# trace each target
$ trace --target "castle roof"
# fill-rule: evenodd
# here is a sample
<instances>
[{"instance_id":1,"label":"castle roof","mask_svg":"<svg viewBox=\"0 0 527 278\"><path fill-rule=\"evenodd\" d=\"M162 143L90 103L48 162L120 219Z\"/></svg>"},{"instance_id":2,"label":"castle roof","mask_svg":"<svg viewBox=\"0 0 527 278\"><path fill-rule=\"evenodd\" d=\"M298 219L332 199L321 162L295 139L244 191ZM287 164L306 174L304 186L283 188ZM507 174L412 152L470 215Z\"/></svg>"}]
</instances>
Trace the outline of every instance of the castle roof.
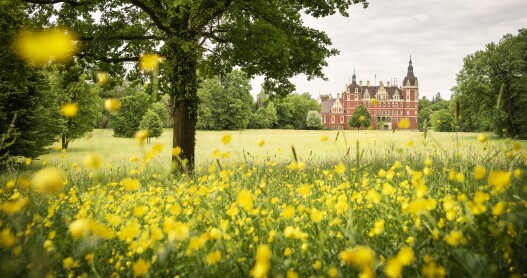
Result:
<instances>
[{"instance_id":1,"label":"castle roof","mask_svg":"<svg viewBox=\"0 0 527 278\"><path fill-rule=\"evenodd\" d=\"M321 113L330 113L333 105L336 100L337 99L331 98L327 100L323 102L322 101L321 108Z\"/></svg>"}]
</instances>

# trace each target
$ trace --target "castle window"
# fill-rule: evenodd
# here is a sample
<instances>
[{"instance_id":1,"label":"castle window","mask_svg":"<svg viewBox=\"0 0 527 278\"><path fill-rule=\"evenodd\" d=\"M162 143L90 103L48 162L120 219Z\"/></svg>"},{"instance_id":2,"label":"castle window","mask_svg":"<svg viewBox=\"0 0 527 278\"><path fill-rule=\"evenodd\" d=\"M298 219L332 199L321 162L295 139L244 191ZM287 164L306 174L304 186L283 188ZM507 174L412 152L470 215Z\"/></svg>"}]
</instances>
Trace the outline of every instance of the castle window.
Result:
<instances>
[{"instance_id":1,"label":"castle window","mask_svg":"<svg viewBox=\"0 0 527 278\"><path fill-rule=\"evenodd\" d=\"M335 121L335 116L331 116L331 123L334 123Z\"/></svg>"},{"instance_id":2,"label":"castle window","mask_svg":"<svg viewBox=\"0 0 527 278\"><path fill-rule=\"evenodd\" d=\"M410 105L411 104L407 103L407 107L410 107Z\"/></svg>"},{"instance_id":3,"label":"castle window","mask_svg":"<svg viewBox=\"0 0 527 278\"><path fill-rule=\"evenodd\" d=\"M347 101L348 100L350 100L350 95L348 93L346 96Z\"/></svg>"},{"instance_id":4,"label":"castle window","mask_svg":"<svg viewBox=\"0 0 527 278\"><path fill-rule=\"evenodd\" d=\"M358 88L356 86L355 91L355 93L358 93Z\"/></svg>"},{"instance_id":5,"label":"castle window","mask_svg":"<svg viewBox=\"0 0 527 278\"><path fill-rule=\"evenodd\" d=\"M358 95L355 95L355 100L358 100ZM357 94L357 90L356 88L356 92Z\"/></svg>"},{"instance_id":6,"label":"castle window","mask_svg":"<svg viewBox=\"0 0 527 278\"><path fill-rule=\"evenodd\" d=\"M344 116L341 116L341 118L340 122L343 123L344 121Z\"/></svg>"},{"instance_id":7,"label":"castle window","mask_svg":"<svg viewBox=\"0 0 527 278\"><path fill-rule=\"evenodd\" d=\"M415 111L414 114L417 115L417 111Z\"/></svg>"}]
</instances>

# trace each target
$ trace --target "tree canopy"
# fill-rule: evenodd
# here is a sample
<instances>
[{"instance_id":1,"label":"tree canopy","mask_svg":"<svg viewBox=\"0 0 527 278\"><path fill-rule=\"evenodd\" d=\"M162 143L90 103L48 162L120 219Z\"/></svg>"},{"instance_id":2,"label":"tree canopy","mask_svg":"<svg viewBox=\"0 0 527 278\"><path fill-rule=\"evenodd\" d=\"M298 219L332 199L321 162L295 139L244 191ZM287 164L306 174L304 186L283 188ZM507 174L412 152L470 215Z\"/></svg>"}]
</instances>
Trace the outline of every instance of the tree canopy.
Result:
<instances>
[{"instance_id":1,"label":"tree canopy","mask_svg":"<svg viewBox=\"0 0 527 278\"><path fill-rule=\"evenodd\" d=\"M119 67L97 64L101 61L109 63L135 61L146 52L159 52L166 59L160 69L160 76L166 80L166 87L172 99L174 124L173 147L181 146L183 160L173 159L176 163L185 160L192 170L194 161L195 131L198 108L197 90L198 86L197 70L207 76L229 73L236 66L251 76L259 74L265 75L264 90L272 94L285 94L295 90L288 78L303 73L309 78L324 77L322 69L326 64L326 58L338 54L337 50L329 48L331 41L325 33L303 25L301 12L316 17L321 17L338 13L347 16L347 9L353 4L361 3L366 7L366 0L313 0L279 1L273 0L217 1L207 0L185 1L159 0L22 0L30 4L28 10L44 27L53 22L71 28L82 43L77 55L95 67L103 67L119 71Z\"/></svg>"},{"instance_id":2,"label":"tree canopy","mask_svg":"<svg viewBox=\"0 0 527 278\"><path fill-rule=\"evenodd\" d=\"M365 128L367 128L370 126L371 122L371 116L366 107L362 105L359 105L355 110L351 117L349 118L348 123L350 127L357 127L358 131L361 127Z\"/></svg>"},{"instance_id":3,"label":"tree canopy","mask_svg":"<svg viewBox=\"0 0 527 278\"><path fill-rule=\"evenodd\" d=\"M507 34L497 43L488 43L484 50L480 50L464 58L464 63L463 67L456 77L457 84L453 89L460 106L460 129L464 131L491 130L500 135L510 135L521 138L527 138L527 94L524 94L527 90L527 29L521 29L517 35Z\"/></svg>"}]
</instances>

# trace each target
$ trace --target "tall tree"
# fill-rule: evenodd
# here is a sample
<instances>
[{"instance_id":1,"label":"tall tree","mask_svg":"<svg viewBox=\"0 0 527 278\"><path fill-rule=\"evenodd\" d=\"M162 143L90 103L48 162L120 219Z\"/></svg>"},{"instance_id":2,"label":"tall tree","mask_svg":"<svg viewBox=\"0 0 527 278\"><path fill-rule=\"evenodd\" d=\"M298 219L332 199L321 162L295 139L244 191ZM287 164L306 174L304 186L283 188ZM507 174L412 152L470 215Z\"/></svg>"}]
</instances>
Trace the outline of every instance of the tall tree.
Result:
<instances>
[{"instance_id":1,"label":"tall tree","mask_svg":"<svg viewBox=\"0 0 527 278\"><path fill-rule=\"evenodd\" d=\"M0 134L5 135L9 129L11 135L6 142L14 142L8 146L0 146L0 158L6 158L20 155L34 158L45 152L47 147L55 142L61 131L62 121L58 109L52 109L58 106L58 98L50 88L48 80L45 75L19 60L13 48L14 37L24 28L31 27L22 7L18 1L12 1L0 0L0 7L2 14L0 21L0 78Z\"/></svg>"},{"instance_id":2,"label":"tall tree","mask_svg":"<svg viewBox=\"0 0 527 278\"><path fill-rule=\"evenodd\" d=\"M350 117L348 121L348 125L351 127L356 127L359 131L361 127L366 128L370 126L371 122L371 116L365 106L362 105L357 107L351 117Z\"/></svg>"},{"instance_id":3,"label":"tall tree","mask_svg":"<svg viewBox=\"0 0 527 278\"><path fill-rule=\"evenodd\" d=\"M79 53L81 57L107 62L136 61L143 52L151 52L161 45L160 53L166 58L160 75L167 78L168 87L174 108L172 116L174 124L173 146L181 146L183 160L172 157L176 165L185 159L192 170L194 162L195 132L198 109L198 85L197 70L206 75L230 72L233 67L238 66L250 76L260 74L266 76L263 88L268 93L286 94L294 90L294 85L287 78L300 74L306 74L308 78L323 77L322 68L327 64L325 59L339 52L327 47L332 43L325 33L303 25L301 12L316 17L322 17L338 13L348 16L347 10L352 4L361 3L366 7L366 0L301 0L289 1L267 0L218 1L208 0L184 1L162 0L22 0L31 4L30 11L38 4L41 8L34 14L36 19L45 18L47 25L53 20L73 29L83 43Z\"/></svg>"}]
</instances>

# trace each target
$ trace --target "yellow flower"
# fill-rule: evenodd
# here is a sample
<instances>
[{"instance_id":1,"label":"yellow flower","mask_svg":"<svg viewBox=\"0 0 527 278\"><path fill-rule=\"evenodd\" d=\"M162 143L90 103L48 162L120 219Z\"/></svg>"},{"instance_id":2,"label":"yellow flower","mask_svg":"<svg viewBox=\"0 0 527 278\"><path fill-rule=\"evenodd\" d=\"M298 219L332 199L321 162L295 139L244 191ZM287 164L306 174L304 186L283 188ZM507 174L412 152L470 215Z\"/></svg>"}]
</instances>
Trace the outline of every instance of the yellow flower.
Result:
<instances>
[{"instance_id":1,"label":"yellow flower","mask_svg":"<svg viewBox=\"0 0 527 278\"><path fill-rule=\"evenodd\" d=\"M45 193L58 193L62 191L64 187L65 183L64 173L63 171L53 167L47 167L42 169L36 173L33 177L31 181L31 185L34 190L38 192Z\"/></svg>"},{"instance_id":2,"label":"yellow flower","mask_svg":"<svg viewBox=\"0 0 527 278\"><path fill-rule=\"evenodd\" d=\"M286 247L284 250L284 256L291 256L293 254L294 250L292 248Z\"/></svg>"},{"instance_id":3,"label":"yellow flower","mask_svg":"<svg viewBox=\"0 0 527 278\"><path fill-rule=\"evenodd\" d=\"M338 174L342 175L346 171L346 167L344 163L340 162L334 167L335 172Z\"/></svg>"},{"instance_id":4,"label":"yellow flower","mask_svg":"<svg viewBox=\"0 0 527 278\"><path fill-rule=\"evenodd\" d=\"M474 169L474 173L473 175L475 180L480 180L484 178L486 173L486 171L484 167L480 165L477 165Z\"/></svg>"},{"instance_id":5,"label":"yellow flower","mask_svg":"<svg viewBox=\"0 0 527 278\"><path fill-rule=\"evenodd\" d=\"M477 140L483 143L487 141L487 136L483 134L481 134L477 136Z\"/></svg>"},{"instance_id":6,"label":"yellow flower","mask_svg":"<svg viewBox=\"0 0 527 278\"><path fill-rule=\"evenodd\" d=\"M380 102L376 99L372 99L374 100L371 100L371 104L375 106Z\"/></svg>"},{"instance_id":7,"label":"yellow flower","mask_svg":"<svg viewBox=\"0 0 527 278\"><path fill-rule=\"evenodd\" d=\"M311 210L310 217L311 221L315 222L313 223L318 223L322 221L324 216L323 212L318 210L319 209L314 208Z\"/></svg>"},{"instance_id":8,"label":"yellow flower","mask_svg":"<svg viewBox=\"0 0 527 278\"><path fill-rule=\"evenodd\" d=\"M182 152L182 149L178 146L172 149L172 156L177 157L175 156L179 156Z\"/></svg>"},{"instance_id":9,"label":"yellow flower","mask_svg":"<svg viewBox=\"0 0 527 278\"><path fill-rule=\"evenodd\" d=\"M121 179L121 184L129 191L136 191L138 190L140 186L140 182L138 179L134 179L127 177L122 180Z\"/></svg>"},{"instance_id":10,"label":"yellow flower","mask_svg":"<svg viewBox=\"0 0 527 278\"><path fill-rule=\"evenodd\" d=\"M120 100L116 98L107 98L104 103L104 105L105 109L109 112L115 112L119 110L120 110L122 104Z\"/></svg>"},{"instance_id":11,"label":"yellow flower","mask_svg":"<svg viewBox=\"0 0 527 278\"><path fill-rule=\"evenodd\" d=\"M411 247L403 246L401 249L398 253L396 258L401 264L406 266L411 264L415 258L414 253Z\"/></svg>"},{"instance_id":12,"label":"yellow flower","mask_svg":"<svg viewBox=\"0 0 527 278\"><path fill-rule=\"evenodd\" d=\"M146 130L140 130L135 134L135 138L139 145L142 145L147 137L148 137L148 131Z\"/></svg>"},{"instance_id":13,"label":"yellow flower","mask_svg":"<svg viewBox=\"0 0 527 278\"><path fill-rule=\"evenodd\" d=\"M286 219L290 219L294 217L295 213L295 208L292 206L290 205L283 209L282 213L282 217Z\"/></svg>"},{"instance_id":14,"label":"yellow flower","mask_svg":"<svg viewBox=\"0 0 527 278\"><path fill-rule=\"evenodd\" d=\"M221 251L217 250L219 251L210 252L207 256L207 262L209 265L213 265L217 263L221 260Z\"/></svg>"},{"instance_id":15,"label":"yellow flower","mask_svg":"<svg viewBox=\"0 0 527 278\"><path fill-rule=\"evenodd\" d=\"M69 269L74 265L74 261L72 257L68 257L63 260L63 265L65 269Z\"/></svg>"},{"instance_id":16,"label":"yellow flower","mask_svg":"<svg viewBox=\"0 0 527 278\"><path fill-rule=\"evenodd\" d=\"M266 245L259 245L256 252L256 262L254 266L250 271L250 275L256 278L260 278L267 277L267 274L270 268L270 259L272 255L271 249Z\"/></svg>"},{"instance_id":17,"label":"yellow flower","mask_svg":"<svg viewBox=\"0 0 527 278\"><path fill-rule=\"evenodd\" d=\"M148 210L148 207L144 205L142 205L134 208L133 212L134 216L138 217L139 218L143 216Z\"/></svg>"},{"instance_id":18,"label":"yellow flower","mask_svg":"<svg viewBox=\"0 0 527 278\"><path fill-rule=\"evenodd\" d=\"M229 134L224 134L226 135L222 136L222 140L221 138L223 144L226 145L230 143L232 139L232 136Z\"/></svg>"},{"instance_id":19,"label":"yellow flower","mask_svg":"<svg viewBox=\"0 0 527 278\"><path fill-rule=\"evenodd\" d=\"M25 161L25 165L31 165L32 161L32 159L30 158L26 158Z\"/></svg>"},{"instance_id":20,"label":"yellow flower","mask_svg":"<svg viewBox=\"0 0 527 278\"><path fill-rule=\"evenodd\" d=\"M365 246L356 246L356 247L339 252L339 257L342 262L361 268L366 267L371 267L375 259L375 255L374 251L369 248Z\"/></svg>"},{"instance_id":21,"label":"yellow flower","mask_svg":"<svg viewBox=\"0 0 527 278\"><path fill-rule=\"evenodd\" d=\"M503 201L499 201L501 202L496 203L492 210L492 215L497 216L501 215L504 211L505 207L505 203Z\"/></svg>"},{"instance_id":22,"label":"yellow flower","mask_svg":"<svg viewBox=\"0 0 527 278\"><path fill-rule=\"evenodd\" d=\"M463 173L460 172L456 174L456 181L460 183L464 183L465 179L465 177Z\"/></svg>"},{"instance_id":23,"label":"yellow flower","mask_svg":"<svg viewBox=\"0 0 527 278\"><path fill-rule=\"evenodd\" d=\"M142 259L139 259L138 261L134 263L132 268L134 277L137 277L145 275L149 270L151 265L150 262L148 262Z\"/></svg>"},{"instance_id":24,"label":"yellow flower","mask_svg":"<svg viewBox=\"0 0 527 278\"><path fill-rule=\"evenodd\" d=\"M148 53L140 57L139 61L139 65L140 69L145 71L146 72L152 72L156 70L157 70L159 63L163 61L165 59L159 55L155 53L152 54Z\"/></svg>"},{"instance_id":25,"label":"yellow flower","mask_svg":"<svg viewBox=\"0 0 527 278\"><path fill-rule=\"evenodd\" d=\"M322 262L321 264L320 260L316 260L314 264L313 263L313 268L316 270L320 270L322 266Z\"/></svg>"},{"instance_id":26,"label":"yellow flower","mask_svg":"<svg viewBox=\"0 0 527 278\"><path fill-rule=\"evenodd\" d=\"M15 201L11 202L7 202L0 204L0 211L2 211L11 216L17 213L29 203L29 200L25 198L19 198Z\"/></svg>"},{"instance_id":27,"label":"yellow flower","mask_svg":"<svg viewBox=\"0 0 527 278\"><path fill-rule=\"evenodd\" d=\"M322 135L320 140L323 142L329 141L328 140L328 136L324 134L325 135Z\"/></svg>"},{"instance_id":28,"label":"yellow flower","mask_svg":"<svg viewBox=\"0 0 527 278\"><path fill-rule=\"evenodd\" d=\"M386 275L391 278L396 278L401 277L402 270L403 266L397 259L398 258L389 258L387 262L384 270Z\"/></svg>"},{"instance_id":29,"label":"yellow flower","mask_svg":"<svg viewBox=\"0 0 527 278\"><path fill-rule=\"evenodd\" d=\"M494 171L494 170L490 172L489 177L489 184L493 186L497 192L501 192L508 188L511 184L511 174L510 172L500 171Z\"/></svg>"},{"instance_id":30,"label":"yellow flower","mask_svg":"<svg viewBox=\"0 0 527 278\"><path fill-rule=\"evenodd\" d=\"M410 127L410 123L408 119L409 118L404 118L399 122L397 127L403 129L408 129Z\"/></svg>"},{"instance_id":31,"label":"yellow flower","mask_svg":"<svg viewBox=\"0 0 527 278\"><path fill-rule=\"evenodd\" d=\"M107 84L109 80L109 76L108 76L107 72L98 72L96 75L97 82L101 85L105 85Z\"/></svg>"},{"instance_id":32,"label":"yellow flower","mask_svg":"<svg viewBox=\"0 0 527 278\"><path fill-rule=\"evenodd\" d=\"M297 190L298 193L304 198L308 197L311 193L311 186L307 184L302 184Z\"/></svg>"},{"instance_id":33,"label":"yellow flower","mask_svg":"<svg viewBox=\"0 0 527 278\"><path fill-rule=\"evenodd\" d=\"M60 111L65 117L70 118L77 116L78 112L78 104L76 103L67 103L62 105Z\"/></svg>"},{"instance_id":34,"label":"yellow flower","mask_svg":"<svg viewBox=\"0 0 527 278\"><path fill-rule=\"evenodd\" d=\"M361 121L361 122L365 120L366 118L366 117L362 115L359 117L359 121Z\"/></svg>"},{"instance_id":35,"label":"yellow flower","mask_svg":"<svg viewBox=\"0 0 527 278\"><path fill-rule=\"evenodd\" d=\"M78 219L70 223L70 224L68 229L70 234L74 238L86 237L89 234L90 230L90 226L87 220L83 219Z\"/></svg>"},{"instance_id":36,"label":"yellow flower","mask_svg":"<svg viewBox=\"0 0 527 278\"><path fill-rule=\"evenodd\" d=\"M262 139L257 140L257 143L256 143L259 147L263 147L265 143L266 142Z\"/></svg>"},{"instance_id":37,"label":"yellow flower","mask_svg":"<svg viewBox=\"0 0 527 278\"><path fill-rule=\"evenodd\" d=\"M466 241L462 233L462 232L454 230L455 231L451 231L445 238L446 243L452 246L459 246L457 245L462 244Z\"/></svg>"},{"instance_id":38,"label":"yellow flower","mask_svg":"<svg viewBox=\"0 0 527 278\"><path fill-rule=\"evenodd\" d=\"M89 154L85 156L84 161L84 165L89 169L98 169L102 166L103 160L101 156L97 154Z\"/></svg>"},{"instance_id":39,"label":"yellow flower","mask_svg":"<svg viewBox=\"0 0 527 278\"><path fill-rule=\"evenodd\" d=\"M0 232L0 246L4 248L10 248L14 246L16 241L16 239L15 235L12 234L10 228L6 228Z\"/></svg>"},{"instance_id":40,"label":"yellow flower","mask_svg":"<svg viewBox=\"0 0 527 278\"><path fill-rule=\"evenodd\" d=\"M384 230L384 226L385 222L383 219L379 219L374 223L374 227L370 230L369 235L370 236L378 235L382 233Z\"/></svg>"},{"instance_id":41,"label":"yellow flower","mask_svg":"<svg viewBox=\"0 0 527 278\"><path fill-rule=\"evenodd\" d=\"M251 191L244 189L239 192L237 197L237 201L239 205L249 212L251 211L253 207L253 203L254 199L253 194L252 195Z\"/></svg>"},{"instance_id":42,"label":"yellow flower","mask_svg":"<svg viewBox=\"0 0 527 278\"><path fill-rule=\"evenodd\" d=\"M59 28L50 29L41 31L29 31L23 32L15 39L15 45L18 55L29 63L35 66L43 66L51 62L64 62L70 59L77 51L77 45L75 35L70 31Z\"/></svg>"}]
</instances>

